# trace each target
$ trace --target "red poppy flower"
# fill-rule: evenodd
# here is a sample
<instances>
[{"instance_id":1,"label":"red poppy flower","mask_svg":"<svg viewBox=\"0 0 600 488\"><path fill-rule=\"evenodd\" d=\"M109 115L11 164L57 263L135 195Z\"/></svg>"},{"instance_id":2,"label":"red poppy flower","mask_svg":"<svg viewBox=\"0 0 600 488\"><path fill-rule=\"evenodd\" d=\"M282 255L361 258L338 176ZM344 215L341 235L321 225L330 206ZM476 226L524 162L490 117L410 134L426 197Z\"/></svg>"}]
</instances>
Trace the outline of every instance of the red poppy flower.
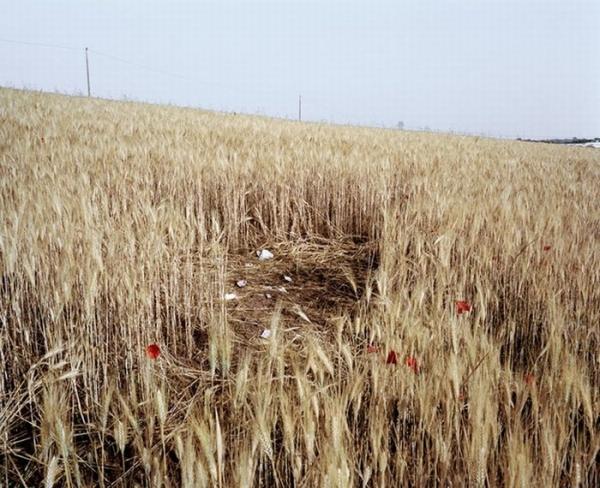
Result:
<instances>
[{"instance_id":1,"label":"red poppy flower","mask_svg":"<svg viewBox=\"0 0 600 488\"><path fill-rule=\"evenodd\" d=\"M405 359L405 364L411 369L412 369L415 374L419 374L419 366L416 358L411 356L410 356Z\"/></svg>"},{"instance_id":2,"label":"red poppy flower","mask_svg":"<svg viewBox=\"0 0 600 488\"><path fill-rule=\"evenodd\" d=\"M386 362L386 364L397 364L397 355L395 351L394 350L390 350L387 357Z\"/></svg>"},{"instance_id":3,"label":"red poppy flower","mask_svg":"<svg viewBox=\"0 0 600 488\"><path fill-rule=\"evenodd\" d=\"M535 382L535 377L533 374L529 373L527 373L526 375L525 373L524 379L525 383L530 386L533 386Z\"/></svg>"},{"instance_id":4,"label":"red poppy flower","mask_svg":"<svg viewBox=\"0 0 600 488\"><path fill-rule=\"evenodd\" d=\"M149 344L146 348L146 353L147 357L153 360L154 360L158 358L161 352L160 347L158 344L154 343L153 344Z\"/></svg>"},{"instance_id":5,"label":"red poppy flower","mask_svg":"<svg viewBox=\"0 0 600 488\"><path fill-rule=\"evenodd\" d=\"M375 353L379 352L379 347L375 345L368 345L367 348L367 353Z\"/></svg>"},{"instance_id":6,"label":"red poppy flower","mask_svg":"<svg viewBox=\"0 0 600 488\"><path fill-rule=\"evenodd\" d=\"M472 307L471 306L467 301L456 301L457 314L459 315L466 312L470 312Z\"/></svg>"},{"instance_id":7,"label":"red poppy flower","mask_svg":"<svg viewBox=\"0 0 600 488\"><path fill-rule=\"evenodd\" d=\"M544 251L549 251L551 248L551 246L549 245L544 245L543 248Z\"/></svg>"}]
</instances>

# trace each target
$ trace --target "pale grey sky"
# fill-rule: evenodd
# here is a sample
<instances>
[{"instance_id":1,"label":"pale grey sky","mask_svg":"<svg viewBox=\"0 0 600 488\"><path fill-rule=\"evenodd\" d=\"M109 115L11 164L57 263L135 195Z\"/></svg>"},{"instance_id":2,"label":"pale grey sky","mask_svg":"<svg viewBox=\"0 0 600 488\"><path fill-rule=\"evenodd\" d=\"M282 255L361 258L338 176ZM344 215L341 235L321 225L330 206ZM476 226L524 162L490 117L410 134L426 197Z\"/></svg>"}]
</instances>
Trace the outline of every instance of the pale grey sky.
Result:
<instances>
[{"instance_id":1,"label":"pale grey sky","mask_svg":"<svg viewBox=\"0 0 600 488\"><path fill-rule=\"evenodd\" d=\"M600 2L589 0L413 0L399 1L221 0L217 1L97 0L0 0L0 85L80 93L86 92L84 46L90 47L92 95L133 99L294 118L297 114L297 96L303 94L303 119L391 127L401 120L408 126L513 137L600 136ZM10 43L6 40L62 46L69 49Z\"/></svg>"}]
</instances>

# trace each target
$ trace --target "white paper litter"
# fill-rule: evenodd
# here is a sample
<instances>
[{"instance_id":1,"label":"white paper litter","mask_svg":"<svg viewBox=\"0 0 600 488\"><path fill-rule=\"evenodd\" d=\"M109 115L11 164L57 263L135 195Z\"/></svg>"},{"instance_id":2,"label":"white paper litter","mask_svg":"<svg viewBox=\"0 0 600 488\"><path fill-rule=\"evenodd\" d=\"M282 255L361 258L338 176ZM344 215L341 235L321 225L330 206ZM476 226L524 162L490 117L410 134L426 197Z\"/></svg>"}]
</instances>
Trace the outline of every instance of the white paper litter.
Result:
<instances>
[{"instance_id":1,"label":"white paper litter","mask_svg":"<svg viewBox=\"0 0 600 488\"><path fill-rule=\"evenodd\" d=\"M291 283L293 280L290 276L286 275L283 275L283 279L287 282Z\"/></svg>"},{"instance_id":2,"label":"white paper litter","mask_svg":"<svg viewBox=\"0 0 600 488\"><path fill-rule=\"evenodd\" d=\"M260 335L261 338L266 339L270 338L272 333L270 329L264 329L262 333Z\"/></svg>"},{"instance_id":3,"label":"white paper litter","mask_svg":"<svg viewBox=\"0 0 600 488\"><path fill-rule=\"evenodd\" d=\"M265 296L267 299L271 299L272 297L273 296L269 293L266 293Z\"/></svg>"},{"instance_id":4,"label":"white paper litter","mask_svg":"<svg viewBox=\"0 0 600 488\"><path fill-rule=\"evenodd\" d=\"M234 293L227 293L224 295L224 299L227 301L229 301L237 299L237 295Z\"/></svg>"},{"instance_id":5,"label":"white paper litter","mask_svg":"<svg viewBox=\"0 0 600 488\"><path fill-rule=\"evenodd\" d=\"M243 280L239 280L236 282L236 286L239 288L245 288L243 287L247 286L247 281L242 279Z\"/></svg>"},{"instance_id":6,"label":"white paper litter","mask_svg":"<svg viewBox=\"0 0 600 488\"><path fill-rule=\"evenodd\" d=\"M256 252L259 260L262 261L269 260L267 259L271 259L275 256L268 250L264 249Z\"/></svg>"}]
</instances>

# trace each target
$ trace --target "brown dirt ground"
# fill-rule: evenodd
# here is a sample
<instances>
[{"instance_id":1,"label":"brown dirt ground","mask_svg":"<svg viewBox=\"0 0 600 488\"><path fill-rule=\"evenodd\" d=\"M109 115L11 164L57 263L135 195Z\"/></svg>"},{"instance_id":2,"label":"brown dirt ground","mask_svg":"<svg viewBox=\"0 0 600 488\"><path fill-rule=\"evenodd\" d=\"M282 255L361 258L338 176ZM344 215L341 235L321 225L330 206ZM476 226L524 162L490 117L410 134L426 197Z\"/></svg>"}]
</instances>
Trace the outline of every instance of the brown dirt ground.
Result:
<instances>
[{"instance_id":1,"label":"brown dirt ground","mask_svg":"<svg viewBox=\"0 0 600 488\"><path fill-rule=\"evenodd\" d=\"M259 261L255 251L228 256L225 293L235 293L238 298L226 302L228 323L238 337L250 341L259 337L264 328L269 328L273 315L279 309L281 313L280 325L288 330L313 328L315 332L328 334L332 331L331 322L334 317L356 314L370 277L377 266L377 250L372 242L362 242L348 239L341 241L318 240L287 242L263 246L275 255L268 261ZM247 280L247 285L241 289L235 285L238 280ZM293 282L286 282L284 275L291 277Z\"/></svg>"}]
</instances>

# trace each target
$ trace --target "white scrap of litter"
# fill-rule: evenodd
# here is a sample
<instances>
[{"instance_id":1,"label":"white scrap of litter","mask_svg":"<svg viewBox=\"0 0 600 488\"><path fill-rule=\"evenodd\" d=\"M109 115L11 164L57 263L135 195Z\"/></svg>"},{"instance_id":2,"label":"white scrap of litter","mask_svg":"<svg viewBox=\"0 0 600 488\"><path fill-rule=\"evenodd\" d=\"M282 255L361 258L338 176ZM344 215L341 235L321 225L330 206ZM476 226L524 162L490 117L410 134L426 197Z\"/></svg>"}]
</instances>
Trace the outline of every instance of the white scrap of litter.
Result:
<instances>
[{"instance_id":1,"label":"white scrap of litter","mask_svg":"<svg viewBox=\"0 0 600 488\"><path fill-rule=\"evenodd\" d=\"M247 281L243 279L241 280L239 280L236 282L236 286L239 288L243 288L247 285Z\"/></svg>"},{"instance_id":2,"label":"white scrap of litter","mask_svg":"<svg viewBox=\"0 0 600 488\"><path fill-rule=\"evenodd\" d=\"M237 299L237 295L234 293L227 293L224 295L224 299L227 301L229 301Z\"/></svg>"},{"instance_id":3,"label":"white scrap of litter","mask_svg":"<svg viewBox=\"0 0 600 488\"><path fill-rule=\"evenodd\" d=\"M260 335L261 338L266 339L270 338L272 334L271 330L269 329L264 329Z\"/></svg>"},{"instance_id":4,"label":"white scrap of litter","mask_svg":"<svg viewBox=\"0 0 600 488\"><path fill-rule=\"evenodd\" d=\"M271 259L275 256L268 250L264 249L256 252L259 260L262 261L269 260L267 259Z\"/></svg>"},{"instance_id":5,"label":"white scrap of litter","mask_svg":"<svg viewBox=\"0 0 600 488\"><path fill-rule=\"evenodd\" d=\"M269 293L266 293L265 296L267 299L271 299L272 297L273 296Z\"/></svg>"},{"instance_id":6,"label":"white scrap of litter","mask_svg":"<svg viewBox=\"0 0 600 488\"><path fill-rule=\"evenodd\" d=\"M286 275L283 275L283 279L287 282L291 283L293 280L290 276Z\"/></svg>"}]
</instances>

